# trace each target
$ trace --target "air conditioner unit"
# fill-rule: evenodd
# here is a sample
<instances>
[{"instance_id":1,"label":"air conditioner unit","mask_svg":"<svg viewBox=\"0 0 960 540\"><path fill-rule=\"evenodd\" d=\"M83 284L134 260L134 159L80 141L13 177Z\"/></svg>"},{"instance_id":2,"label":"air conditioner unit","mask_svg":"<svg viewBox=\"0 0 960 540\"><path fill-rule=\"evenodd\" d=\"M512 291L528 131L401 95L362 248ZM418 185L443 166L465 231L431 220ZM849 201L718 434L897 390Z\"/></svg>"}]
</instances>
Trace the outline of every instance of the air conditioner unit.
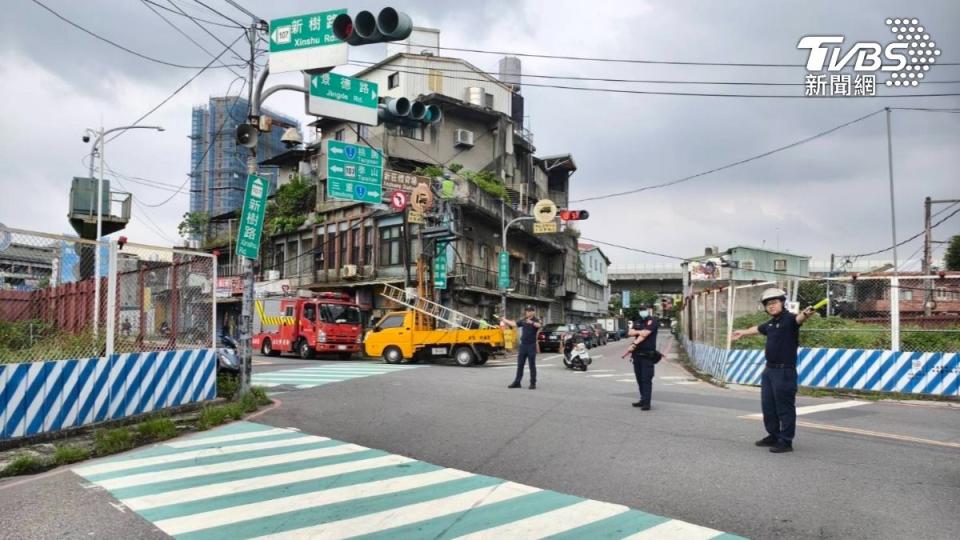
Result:
<instances>
[{"instance_id":1,"label":"air conditioner unit","mask_svg":"<svg viewBox=\"0 0 960 540\"><path fill-rule=\"evenodd\" d=\"M474 134L472 131L461 129L457 129L455 133L455 145L462 146L466 146L470 147L474 146Z\"/></svg>"},{"instance_id":2,"label":"air conditioner unit","mask_svg":"<svg viewBox=\"0 0 960 540\"><path fill-rule=\"evenodd\" d=\"M348 264L342 267L342 277L346 278L351 277L356 277L358 274L358 270L357 265Z\"/></svg>"}]
</instances>

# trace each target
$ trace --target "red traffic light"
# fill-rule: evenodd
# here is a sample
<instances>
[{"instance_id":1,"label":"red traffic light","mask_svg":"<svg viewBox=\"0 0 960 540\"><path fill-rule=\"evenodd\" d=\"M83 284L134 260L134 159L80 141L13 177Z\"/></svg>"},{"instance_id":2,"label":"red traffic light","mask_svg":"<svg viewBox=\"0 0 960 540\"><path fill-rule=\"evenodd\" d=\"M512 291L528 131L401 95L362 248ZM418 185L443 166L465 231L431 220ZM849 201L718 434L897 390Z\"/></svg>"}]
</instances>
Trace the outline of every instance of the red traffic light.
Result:
<instances>
[{"instance_id":1,"label":"red traffic light","mask_svg":"<svg viewBox=\"0 0 960 540\"><path fill-rule=\"evenodd\" d=\"M561 220L566 221L580 220L584 220L588 219L589 215L588 211L584 210L575 210L562 209L558 213Z\"/></svg>"}]
</instances>

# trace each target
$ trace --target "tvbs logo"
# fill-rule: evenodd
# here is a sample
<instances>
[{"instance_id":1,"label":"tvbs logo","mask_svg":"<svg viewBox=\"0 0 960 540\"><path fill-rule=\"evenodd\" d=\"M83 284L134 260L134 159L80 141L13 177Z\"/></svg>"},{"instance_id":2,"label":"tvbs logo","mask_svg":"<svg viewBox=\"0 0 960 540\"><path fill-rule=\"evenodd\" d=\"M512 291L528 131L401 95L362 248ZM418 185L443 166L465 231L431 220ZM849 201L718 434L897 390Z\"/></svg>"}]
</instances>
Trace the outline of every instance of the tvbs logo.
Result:
<instances>
[{"instance_id":1,"label":"tvbs logo","mask_svg":"<svg viewBox=\"0 0 960 540\"><path fill-rule=\"evenodd\" d=\"M941 54L929 34L916 18L886 19L886 23L896 38L888 43L858 41L846 48L844 35L815 35L803 37L796 47L809 51L806 66L805 95L855 95L875 95L876 80L877 74L889 76L883 83L889 87L917 87ZM843 74L844 71L852 71L854 78L849 74Z\"/></svg>"}]
</instances>

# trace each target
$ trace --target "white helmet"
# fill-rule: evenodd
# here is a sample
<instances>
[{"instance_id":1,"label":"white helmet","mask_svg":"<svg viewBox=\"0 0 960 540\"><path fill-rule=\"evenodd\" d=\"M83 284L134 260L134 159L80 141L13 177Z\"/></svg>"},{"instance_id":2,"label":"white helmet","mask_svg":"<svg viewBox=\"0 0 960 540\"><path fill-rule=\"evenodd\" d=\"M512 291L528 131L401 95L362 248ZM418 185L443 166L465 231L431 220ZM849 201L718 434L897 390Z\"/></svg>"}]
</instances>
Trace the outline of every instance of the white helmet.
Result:
<instances>
[{"instance_id":1,"label":"white helmet","mask_svg":"<svg viewBox=\"0 0 960 540\"><path fill-rule=\"evenodd\" d=\"M769 300L779 299L785 303L786 301L786 292L781 289L777 288L769 288L764 290L761 297L761 303L765 304Z\"/></svg>"}]
</instances>

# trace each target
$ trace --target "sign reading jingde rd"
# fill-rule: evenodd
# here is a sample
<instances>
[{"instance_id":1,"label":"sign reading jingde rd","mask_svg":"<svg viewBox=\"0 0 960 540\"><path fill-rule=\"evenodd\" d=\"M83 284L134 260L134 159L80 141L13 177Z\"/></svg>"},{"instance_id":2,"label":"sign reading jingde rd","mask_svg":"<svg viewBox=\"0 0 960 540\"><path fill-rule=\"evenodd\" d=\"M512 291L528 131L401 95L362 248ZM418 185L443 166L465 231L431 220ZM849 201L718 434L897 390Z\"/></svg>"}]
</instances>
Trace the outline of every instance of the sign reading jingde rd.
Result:
<instances>
[{"instance_id":1,"label":"sign reading jingde rd","mask_svg":"<svg viewBox=\"0 0 960 540\"><path fill-rule=\"evenodd\" d=\"M368 81L329 72L318 75L307 75L309 91L309 97L307 101L307 114L376 126L378 119L377 115L378 101L378 84Z\"/></svg>"},{"instance_id":2,"label":"sign reading jingde rd","mask_svg":"<svg viewBox=\"0 0 960 540\"><path fill-rule=\"evenodd\" d=\"M272 73L321 69L346 64L348 60L348 45L333 34L333 20L339 15L347 12L346 8L330 11L295 16L271 20L269 39L269 66Z\"/></svg>"}]
</instances>

